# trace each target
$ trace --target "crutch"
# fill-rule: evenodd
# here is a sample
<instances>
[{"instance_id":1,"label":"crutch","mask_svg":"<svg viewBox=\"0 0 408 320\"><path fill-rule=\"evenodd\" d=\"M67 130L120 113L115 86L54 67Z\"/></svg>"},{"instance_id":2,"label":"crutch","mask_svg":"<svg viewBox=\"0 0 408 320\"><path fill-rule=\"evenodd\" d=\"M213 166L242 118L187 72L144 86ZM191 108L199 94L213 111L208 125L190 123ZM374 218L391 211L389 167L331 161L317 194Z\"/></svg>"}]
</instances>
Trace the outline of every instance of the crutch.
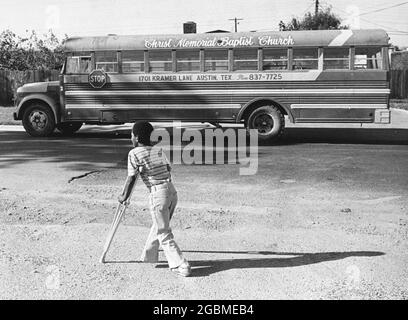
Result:
<instances>
[{"instance_id":1,"label":"crutch","mask_svg":"<svg viewBox=\"0 0 408 320\"><path fill-rule=\"evenodd\" d=\"M103 253L100 259L100 263L105 263L105 257L108 251L114 236L116 232L120 222L130 202L130 199L136 184L136 181L135 181L131 190L131 192L128 198L128 200L123 203L119 203L117 207L113 222L112 223L104 246ZM122 192L122 194L123 194L125 187L125 185Z\"/></svg>"}]
</instances>

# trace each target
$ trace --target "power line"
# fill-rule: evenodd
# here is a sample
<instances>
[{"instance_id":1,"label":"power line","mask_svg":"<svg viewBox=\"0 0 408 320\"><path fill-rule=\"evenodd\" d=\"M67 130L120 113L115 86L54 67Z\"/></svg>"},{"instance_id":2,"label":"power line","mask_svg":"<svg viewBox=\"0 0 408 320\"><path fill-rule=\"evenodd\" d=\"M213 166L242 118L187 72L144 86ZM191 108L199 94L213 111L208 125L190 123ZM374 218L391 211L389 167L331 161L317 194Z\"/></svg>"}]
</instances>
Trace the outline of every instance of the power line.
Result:
<instances>
[{"instance_id":1,"label":"power line","mask_svg":"<svg viewBox=\"0 0 408 320\"><path fill-rule=\"evenodd\" d=\"M406 33L408 36L408 31L404 31L396 29L382 25L360 17L360 19L373 25L375 25L388 30L391 31L400 33L405 35ZM339 8L333 6L333 8L347 14L349 14L349 13ZM407 1L406 3L408 3ZM359 14L358 16L360 16Z\"/></svg>"},{"instance_id":2,"label":"power line","mask_svg":"<svg viewBox=\"0 0 408 320\"><path fill-rule=\"evenodd\" d=\"M396 7L401 6L407 4L408 4L408 1L407 1L397 4L387 7L379 9L374 10L359 14L358 16L366 15L369 14L382 11L390 9Z\"/></svg>"},{"instance_id":3,"label":"power line","mask_svg":"<svg viewBox=\"0 0 408 320\"><path fill-rule=\"evenodd\" d=\"M376 20L377 22L382 23L389 24L389 23L397 25L407 25L408 27L408 21L396 22L397 21L387 20Z\"/></svg>"},{"instance_id":4,"label":"power line","mask_svg":"<svg viewBox=\"0 0 408 320\"><path fill-rule=\"evenodd\" d=\"M390 31L398 32L400 33L407 34L408 36L408 31L404 31L392 28L376 23L370 21L366 19L360 18L363 20L371 24L378 26L382 28L387 29Z\"/></svg>"},{"instance_id":5,"label":"power line","mask_svg":"<svg viewBox=\"0 0 408 320\"><path fill-rule=\"evenodd\" d=\"M310 3L310 4L303 13L302 15L305 15L311 7L312 7L313 3Z\"/></svg>"},{"instance_id":6,"label":"power line","mask_svg":"<svg viewBox=\"0 0 408 320\"><path fill-rule=\"evenodd\" d=\"M359 17L361 18L360 19L364 21L373 25L375 25L385 29L388 29L389 31L400 32L398 33L408 34L408 31L404 31L400 30L385 26L386 25L379 24L371 21L364 18Z\"/></svg>"},{"instance_id":7,"label":"power line","mask_svg":"<svg viewBox=\"0 0 408 320\"><path fill-rule=\"evenodd\" d=\"M363 8L363 12L365 10L372 10L372 9L380 7L380 6L384 6L389 5L389 1L387 2L386 2L379 4L378 3L369 5L368 6Z\"/></svg>"}]
</instances>

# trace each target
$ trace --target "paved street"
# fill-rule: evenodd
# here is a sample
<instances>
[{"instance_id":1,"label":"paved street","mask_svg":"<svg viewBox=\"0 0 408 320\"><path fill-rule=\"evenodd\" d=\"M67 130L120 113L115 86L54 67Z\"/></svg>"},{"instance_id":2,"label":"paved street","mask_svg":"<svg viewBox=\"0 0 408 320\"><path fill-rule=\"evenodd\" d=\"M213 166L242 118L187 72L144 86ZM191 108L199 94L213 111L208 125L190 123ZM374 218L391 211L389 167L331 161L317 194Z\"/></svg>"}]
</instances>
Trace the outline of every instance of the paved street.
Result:
<instances>
[{"instance_id":1,"label":"paved street","mask_svg":"<svg viewBox=\"0 0 408 320\"><path fill-rule=\"evenodd\" d=\"M280 143L260 146L257 175L239 176L240 164L188 165L174 165L173 173L180 200L172 223L175 236L193 267L194 277L181 278L170 273L162 255L159 265L144 264L137 261L150 226L146 188L138 184L124 221L121 225L104 265L98 261L126 173L126 159L129 148L129 126L100 128L93 126L84 127L74 137L31 138L17 126L0 127L0 298L175 299L239 299L386 298L408 299L408 200L408 130L395 128L288 128Z\"/></svg>"}]
</instances>

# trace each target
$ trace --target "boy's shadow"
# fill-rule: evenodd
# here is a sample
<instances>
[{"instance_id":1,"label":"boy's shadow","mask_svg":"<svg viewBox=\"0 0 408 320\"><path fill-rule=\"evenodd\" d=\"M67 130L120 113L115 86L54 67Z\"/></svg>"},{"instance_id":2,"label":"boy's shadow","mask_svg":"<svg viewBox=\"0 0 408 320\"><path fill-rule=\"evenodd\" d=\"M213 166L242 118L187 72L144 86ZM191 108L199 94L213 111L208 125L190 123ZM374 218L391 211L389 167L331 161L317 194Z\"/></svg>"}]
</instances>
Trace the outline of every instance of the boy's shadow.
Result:
<instances>
[{"instance_id":1,"label":"boy's shadow","mask_svg":"<svg viewBox=\"0 0 408 320\"><path fill-rule=\"evenodd\" d=\"M211 274L232 269L255 268L275 268L294 267L318 263L326 261L330 261L342 259L349 257L371 257L384 255L384 252L370 251L331 252L311 253L275 252L269 251L197 251L193 250L189 251L183 250L183 252L202 253L244 254L268 255L277 256L296 256L284 258L279 257L269 258L249 258L206 260L193 260L189 261L192 267L192 277L201 277L208 276ZM158 268L168 268L168 264L160 264L155 267Z\"/></svg>"}]
</instances>

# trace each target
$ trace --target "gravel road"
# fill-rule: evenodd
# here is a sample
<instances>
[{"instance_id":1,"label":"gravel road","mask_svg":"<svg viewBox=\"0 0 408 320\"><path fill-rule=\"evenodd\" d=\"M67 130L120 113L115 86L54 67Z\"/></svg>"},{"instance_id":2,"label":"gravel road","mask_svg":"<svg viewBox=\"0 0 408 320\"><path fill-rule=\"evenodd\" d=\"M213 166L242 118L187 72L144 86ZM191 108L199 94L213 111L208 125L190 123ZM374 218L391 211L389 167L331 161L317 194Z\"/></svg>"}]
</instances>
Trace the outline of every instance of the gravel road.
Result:
<instances>
[{"instance_id":1,"label":"gravel road","mask_svg":"<svg viewBox=\"0 0 408 320\"><path fill-rule=\"evenodd\" d=\"M105 264L100 264L98 260L116 205L116 199L126 176L125 161L129 145L127 134L80 132L73 138L54 137L46 139L30 139L22 132L0 131L0 298L7 299L285 299L408 299L408 293L408 169L407 165L408 147L403 136L389 133L379 136L354 133L357 143L350 143L351 137L336 138L340 131L324 136L327 131L304 130L290 133L298 138L285 138L281 144L260 147L258 174L251 176L239 176L239 165L174 165L173 173L180 200L173 222L174 235L193 266L193 278L182 278L170 273L162 253L160 264L144 264L137 261L150 227L150 217L147 207L147 188L137 185L130 206L115 238Z\"/></svg>"}]
</instances>

